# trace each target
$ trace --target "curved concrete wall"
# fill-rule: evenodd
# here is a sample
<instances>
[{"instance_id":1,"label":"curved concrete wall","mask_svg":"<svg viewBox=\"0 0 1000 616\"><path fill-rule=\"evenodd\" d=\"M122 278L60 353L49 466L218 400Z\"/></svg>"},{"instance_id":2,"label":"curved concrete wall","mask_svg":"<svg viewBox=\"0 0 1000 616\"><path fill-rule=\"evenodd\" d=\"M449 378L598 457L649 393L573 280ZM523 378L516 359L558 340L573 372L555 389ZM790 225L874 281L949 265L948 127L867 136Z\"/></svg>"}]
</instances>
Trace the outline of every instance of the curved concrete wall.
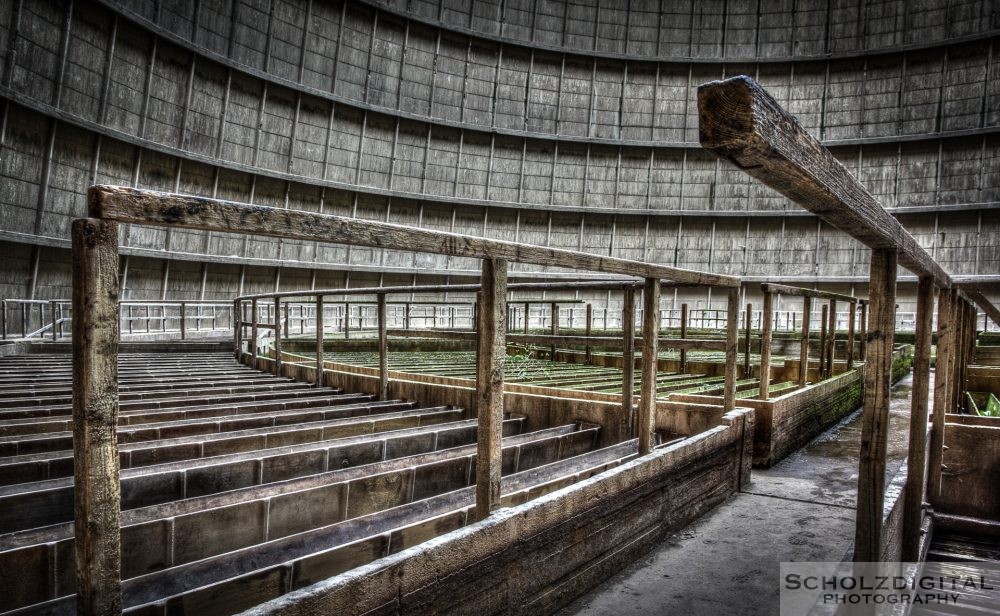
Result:
<instances>
[{"instance_id":1,"label":"curved concrete wall","mask_svg":"<svg viewBox=\"0 0 1000 616\"><path fill-rule=\"evenodd\" d=\"M806 280L863 276L868 254L857 243L698 148L695 91L699 83L731 74L752 73L853 171L954 274L994 273L1000 269L1000 71L994 58L999 42L989 3L929 3L917 9L902 1L861 6L795 1L793 28L775 28L772 7L743 2L669 4L674 14L660 21L659 47L649 45L657 2L632 2L633 13L543 2L525 31L523 2L363 3L332 0L240 0L230 3L136 0L10 2L0 8L0 95L2 99L0 249L28 260L9 274L5 296L66 295L66 280L50 289L42 280L63 277L41 264L60 261L71 219L84 215L84 187L95 182L124 184L417 225L750 276ZM139 260L167 259L164 269L230 272L236 263L286 270L280 286L353 272L357 276L467 275L478 268L468 260L135 227L123 231L123 252ZM202 283L179 289L162 283L156 296L215 292L204 273ZM708 41L725 31L725 44L712 48L679 35L684 30ZM749 26L755 46L741 45ZM617 34L624 13L629 37Z\"/></svg>"}]
</instances>

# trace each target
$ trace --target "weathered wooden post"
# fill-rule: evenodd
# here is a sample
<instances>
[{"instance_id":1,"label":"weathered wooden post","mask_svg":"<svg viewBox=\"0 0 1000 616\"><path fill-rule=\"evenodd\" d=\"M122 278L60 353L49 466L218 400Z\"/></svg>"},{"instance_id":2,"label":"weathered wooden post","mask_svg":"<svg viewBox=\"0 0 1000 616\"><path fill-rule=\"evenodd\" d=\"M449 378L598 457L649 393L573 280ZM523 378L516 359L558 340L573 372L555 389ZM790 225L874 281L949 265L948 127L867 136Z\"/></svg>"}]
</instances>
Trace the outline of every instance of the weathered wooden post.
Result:
<instances>
[{"instance_id":1,"label":"weathered wooden post","mask_svg":"<svg viewBox=\"0 0 1000 616\"><path fill-rule=\"evenodd\" d=\"M752 306L751 302L746 304L745 321L745 349L743 365L743 378L749 378L751 373L750 371L751 359L751 332Z\"/></svg>"},{"instance_id":2,"label":"weathered wooden post","mask_svg":"<svg viewBox=\"0 0 1000 616\"><path fill-rule=\"evenodd\" d=\"M871 322L866 336L871 347L864 371L865 391L862 416L862 435L860 452L854 560L858 562L876 562L882 559L881 549L889 404L895 314L897 255L894 250L878 249L872 251L869 282L871 310Z\"/></svg>"},{"instance_id":3,"label":"weathered wooden post","mask_svg":"<svg viewBox=\"0 0 1000 616\"><path fill-rule=\"evenodd\" d=\"M351 305L349 302L345 302L344 307L344 338L349 340L350 332L350 309Z\"/></svg>"},{"instance_id":4,"label":"weathered wooden post","mask_svg":"<svg viewBox=\"0 0 1000 616\"><path fill-rule=\"evenodd\" d=\"M7 319L8 313L7 304L7 300L3 299L5 300L0 300L0 335L4 341L7 339Z\"/></svg>"},{"instance_id":5,"label":"weathered wooden post","mask_svg":"<svg viewBox=\"0 0 1000 616\"><path fill-rule=\"evenodd\" d=\"M79 219L72 222L73 282L73 417L75 548L77 587L77 613L88 615L120 614L122 610L120 528L120 486L117 429L119 406L118 390L119 300L118 223L93 219Z\"/></svg>"},{"instance_id":6,"label":"weathered wooden post","mask_svg":"<svg viewBox=\"0 0 1000 616\"><path fill-rule=\"evenodd\" d=\"M411 302L404 302L404 330L410 330L411 326Z\"/></svg>"},{"instance_id":7,"label":"weathered wooden post","mask_svg":"<svg viewBox=\"0 0 1000 616\"><path fill-rule=\"evenodd\" d=\"M687 303L682 303L680 311L680 331L679 336L681 339L686 338L688 326L688 307ZM683 374L687 372L687 350L683 348L679 352L680 358L680 372Z\"/></svg>"},{"instance_id":8,"label":"weathered wooden post","mask_svg":"<svg viewBox=\"0 0 1000 616\"><path fill-rule=\"evenodd\" d=\"M727 412L735 408L737 372L739 301L739 287L728 288L727 317L727 334L725 356L725 370L723 400L723 410Z\"/></svg>"},{"instance_id":9,"label":"weathered wooden post","mask_svg":"<svg viewBox=\"0 0 1000 616\"><path fill-rule=\"evenodd\" d=\"M803 298L803 309L799 366L799 371L798 386L803 388L806 384L808 379L809 359L809 341L811 314L811 299L808 295Z\"/></svg>"},{"instance_id":10,"label":"weathered wooden post","mask_svg":"<svg viewBox=\"0 0 1000 616\"><path fill-rule=\"evenodd\" d=\"M274 304L273 330L274 340L274 362L273 367L275 376L280 376L281 372L281 340L282 336L281 323L281 301L279 297L274 297Z\"/></svg>"},{"instance_id":11,"label":"weathered wooden post","mask_svg":"<svg viewBox=\"0 0 1000 616\"><path fill-rule=\"evenodd\" d=\"M918 281L915 332L915 343L911 397L911 412L908 447L906 489L905 487L902 550L902 561L917 562L920 556L920 537L925 487L927 451L928 399L930 373L931 325L935 287L933 278L921 276Z\"/></svg>"},{"instance_id":12,"label":"weathered wooden post","mask_svg":"<svg viewBox=\"0 0 1000 616\"><path fill-rule=\"evenodd\" d=\"M555 302L551 302L550 307L551 316L550 329L550 334L554 336L558 334L559 324L558 322L559 316L558 304ZM556 346L554 343L550 349L550 359L555 362L556 356Z\"/></svg>"},{"instance_id":13,"label":"weathered wooden post","mask_svg":"<svg viewBox=\"0 0 1000 616\"><path fill-rule=\"evenodd\" d=\"M377 316L378 338L379 368L379 398L382 400L388 400L388 369L387 328L387 318L386 293L377 293Z\"/></svg>"},{"instance_id":14,"label":"weathered wooden post","mask_svg":"<svg viewBox=\"0 0 1000 616\"><path fill-rule=\"evenodd\" d=\"M827 303L821 306L819 350L818 380L823 380L827 375L827 368L826 363L827 355L826 351L827 347L828 309Z\"/></svg>"},{"instance_id":15,"label":"weathered wooden post","mask_svg":"<svg viewBox=\"0 0 1000 616\"><path fill-rule=\"evenodd\" d=\"M186 339L186 302L181 302L180 307L180 335L182 340Z\"/></svg>"},{"instance_id":16,"label":"weathered wooden post","mask_svg":"<svg viewBox=\"0 0 1000 616\"><path fill-rule=\"evenodd\" d=\"M836 355L835 349L836 343L836 327L837 319L836 314L837 304L836 300L831 299L829 303L829 321L827 329L828 336L826 352L827 356L825 364L826 368L826 375L828 378L833 376L835 372L834 366Z\"/></svg>"},{"instance_id":17,"label":"weathered wooden post","mask_svg":"<svg viewBox=\"0 0 1000 616\"><path fill-rule=\"evenodd\" d=\"M526 336L529 332L529 324L530 306L530 302L524 302L524 317L523 332Z\"/></svg>"},{"instance_id":18,"label":"weathered wooden post","mask_svg":"<svg viewBox=\"0 0 1000 616\"><path fill-rule=\"evenodd\" d=\"M58 321L57 308L56 302L54 300L50 302L51 320L52 340L56 341L58 337L57 329L58 325Z\"/></svg>"},{"instance_id":19,"label":"weathered wooden post","mask_svg":"<svg viewBox=\"0 0 1000 616\"><path fill-rule=\"evenodd\" d=\"M503 259L488 259L482 259L482 280L478 300L477 399L478 426L477 431L476 493L476 519L481 520L489 516L492 511L499 506L501 495L502 431L504 407L504 368L506 352L504 320L507 290L507 261Z\"/></svg>"},{"instance_id":20,"label":"weathered wooden post","mask_svg":"<svg viewBox=\"0 0 1000 616\"><path fill-rule=\"evenodd\" d=\"M318 388L324 386L324 367L325 363L324 356L324 300L323 295L316 295L316 347L315 351L316 357L316 379L315 383Z\"/></svg>"},{"instance_id":21,"label":"weathered wooden post","mask_svg":"<svg viewBox=\"0 0 1000 616\"><path fill-rule=\"evenodd\" d=\"M860 324L860 338L859 359L864 362L867 358L867 339L868 325L867 321L868 301L861 301Z\"/></svg>"},{"instance_id":22,"label":"weathered wooden post","mask_svg":"<svg viewBox=\"0 0 1000 616\"><path fill-rule=\"evenodd\" d=\"M772 317L773 305L773 294L765 291L764 295L762 313L762 320L760 384L759 398L766 401L769 397L771 348L773 333L773 321Z\"/></svg>"},{"instance_id":23,"label":"weathered wooden post","mask_svg":"<svg viewBox=\"0 0 1000 616\"><path fill-rule=\"evenodd\" d=\"M935 503L940 493L943 458L945 422L945 415L953 410L951 392L954 378L953 371L955 348L956 329L954 320L955 304L955 291L941 288L938 293L937 351L936 356L933 419L928 457L928 501Z\"/></svg>"},{"instance_id":24,"label":"weathered wooden post","mask_svg":"<svg viewBox=\"0 0 1000 616\"><path fill-rule=\"evenodd\" d=\"M648 278L645 282L643 293L643 336L642 351L641 394L638 424L639 454L644 455L650 453L654 445L656 410L658 349L658 311L660 296L660 283L658 279Z\"/></svg>"},{"instance_id":25,"label":"weathered wooden post","mask_svg":"<svg viewBox=\"0 0 1000 616\"><path fill-rule=\"evenodd\" d=\"M251 301L251 356L252 362L251 366L255 369L257 369L259 329L258 325L259 315L258 300L254 297Z\"/></svg>"},{"instance_id":26,"label":"weathered wooden post","mask_svg":"<svg viewBox=\"0 0 1000 616\"><path fill-rule=\"evenodd\" d=\"M849 306L848 325L846 355L846 364L848 372L853 369L855 340L855 326L857 306L855 302L850 302Z\"/></svg>"},{"instance_id":27,"label":"weathered wooden post","mask_svg":"<svg viewBox=\"0 0 1000 616\"><path fill-rule=\"evenodd\" d=\"M239 299L233 301L233 319L232 319L234 331L234 356L238 362L241 358L242 340L243 331L242 322L242 316L241 311L242 303Z\"/></svg>"},{"instance_id":28,"label":"weathered wooden post","mask_svg":"<svg viewBox=\"0 0 1000 616\"><path fill-rule=\"evenodd\" d=\"M589 338L591 336L593 315L592 312L592 305L588 302L585 309L585 336ZM593 363L592 352L592 348L588 341L585 350L586 363L589 365Z\"/></svg>"},{"instance_id":29,"label":"weathered wooden post","mask_svg":"<svg viewBox=\"0 0 1000 616\"><path fill-rule=\"evenodd\" d=\"M634 391L635 326L635 287L626 287L623 292L623 362L622 366L623 372L622 395L622 439L633 439L635 432L634 407L633 403Z\"/></svg>"}]
</instances>

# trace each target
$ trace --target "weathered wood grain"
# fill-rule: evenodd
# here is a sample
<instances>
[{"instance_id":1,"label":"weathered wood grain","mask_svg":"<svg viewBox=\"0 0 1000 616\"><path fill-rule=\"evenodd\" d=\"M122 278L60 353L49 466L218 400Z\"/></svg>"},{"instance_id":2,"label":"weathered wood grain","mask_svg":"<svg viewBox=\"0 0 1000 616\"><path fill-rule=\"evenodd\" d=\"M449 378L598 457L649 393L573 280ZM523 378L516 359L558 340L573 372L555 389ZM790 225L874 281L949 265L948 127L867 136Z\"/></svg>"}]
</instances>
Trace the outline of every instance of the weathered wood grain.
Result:
<instances>
[{"instance_id":1,"label":"weathered wood grain","mask_svg":"<svg viewBox=\"0 0 1000 616\"><path fill-rule=\"evenodd\" d=\"M499 505L501 493L502 440L504 371L506 349L505 345L507 261L503 259L482 259L482 289L480 290L478 305L477 389L477 411L478 421L476 477L476 517L481 520L487 517Z\"/></svg>"},{"instance_id":2,"label":"weathered wood grain","mask_svg":"<svg viewBox=\"0 0 1000 616\"><path fill-rule=\"evenodd\" d=\"M927 493L929 502L934 503L940 494L945 426L945 415L953 411L950 392L952 386L953 374L955 333L954 314L955 305L954 290L940 289L938 295L937 348L936 354L933 419L928 456L928 481Z\"/></svg>"},{"instance_id":3,"label":"weathered wood grain","mask_svg":"<svg viewBox=\"0 0 1000 616\"><path fill-rule=\"evenodd\" d=\"M681 339L686 338L688 326L688 303L681 303L680 322L680 330L679 335ZM687 369L687 353L686 349L680 349L680 373L686 373Z\"/></svg>"},{"instance_id":4,"label":"weathered wood grain","mask_svg":"<svg viewBox=\"0 0 1000 616\"><path fill-rule=\"evenodd\" d=\"M622 412L622 435L626 438L634 438L636 426L633 391L634 392L635 325L635 289L626 289L623 293L623 310L622 314L623 336L622 345L623 355Z\"/></svg>"},{"instance_id":5,"label":"weathered wood grain","mask_svg":"<svg viewBox=\"0 0 1000 616\"><path fill-rule=\"evenodd\" d=\"M743 378L749 378L751 371L750 367L751 355L751 350L752 346L751 342L752 322L752 304L747 302L745 312L745 343L743 363Z\"/></svg>"},{"instance_id":6,"label":"weathered wood grain","mask_svg":"<svg viewBox=\"0 0 1000 616\"><path fill-rule=\"evenodd\" d=\"M803 310L801 336L799 364L799 370L798 385L801 387L806 385L808 373L809 339L810 331L811 309L811 296L803 296Z\"/></svg>"},{"instance_id":7,"label":"weathered wood grain","mask_svg":"<svg viewBox=\"0 0 1000 616\"><path fill-rule=\"evenodd\" d=\"M315 384L321 388L324 384L323 376L324 372L324 301L323 295L316 295L316 347L315 351L316 359L316 375Z\"/></svg>"},{"instance_id":8,"label":"weathered wood grain","mask_svg":"<svg viewBox=\"0 0 1000 616\"><path fill-rule=\"evenodd\" d=\"M648 278L643 290L643 332L642 346L641 393L638 426L639 450L641 456L651 452L655 441L656 389L660 293L660 286L655 278Z\"/></svg>"},{"instance_id":9,"label":"weathered wood grain","mask_svg":"<svg viewBox=\"0 0 1000 616\"><path fill-rule=\"evenodd\" d=\"M282 331L281 326L281 298L274 298L273 310L274 326L273 332L274 336L274 359L273 368L275 376L281 374L282 355L281 350Z\"/></svg>"},{"instance_id":10,"label":"weathered wood grain","mask_svg":"<svg viewBox=\"0 0 1000 616\"><path fill-rule=\"evenodd\" d=\"M699 137L702 146L731 161L746 172L794 201L804 208L873 249L896 250L900 264L920 276L931 276L939 285L950 286L950 277L917 242L898 220L887 212L867 189L814 137L810 134L756 82L748 76L737 76L729 79L702 84L698 89Z\"/></svg>"},{"instance_id":11,"label":"weathered wood grain","mask_svg":"<svg viewBox=\"0 0 1000 616\"><path fill-rule=\"evenodd\" d=\"M116 433L119 409L118 391L119 287L118 225L114 222L80 218L72 223L73 279L73 417L75 548L77 579L77 612L86 615L105 615L120 614L122 609L121 577L119 456Z\"/></svg>"},{"instance_id":12,"label":"weathered wood grain","mask_svg":"<svg viewBox=\"0 0 1000 616\"><path fill-rule=\"evenodd\" d=\"M773 304L774 294L770 292L764 292L762 316L761 359L760 382L759 397L763 400L769 399L771 349L773 334Z\"/></svg>"},{"instance_id":13,"label":"weathered wood grain","mask_svg":"<svg viewBox=\"0 0 1000 616\"><path fill-rule=\"evenodd\" d=\"M252 366L256 367L257 363L258 349L259 321L259 309L257 300L253 299L251 302L251 350Z\"/></svg>"},{"instance_id":14,"label":"weathered wood grain","mask_svg":"<svg viewBox=\"0 0 1000 616\"><path fill-rule=\"evenodd\" d=\"M257 235L448 255L462 257L488 258L625 275L703 285L739 287L739 277L721 275L567 250L489 239L373 221L280 208L236 203L201 197L180 195L117 186L97 185L90 188L87 194L92 217L138 224Z\"/></svg>"},{"instance_id":15,"label":"weathered wood grain","mask_svg":"<svg viewBox=\"0 0 1000 616\"><path fill-rule=\"evenodd\" d=\"M379 398L382 400L388 400L388 375L389 371L388 362L387 309L386 300L386 294L380 293L377 297L377 316L378 338L379 370Z\"/></svg>"},{"instance_id":16,"label":"weathered wood grain","mask_svg":"<svg viewBox=\"0 0 1000 616\"><path fill-rule=\"evenodd\" d=\"M737 370L738 334L739 300L739 288L732 288L728 290L727 312L727 323L725 347L725 370L723 394L723 412L729 412L735 407Z\"/></svg>"},{"instance_id":17,"label":"weathered wood grain","mask_svg":"<svg viewBox=\"0 0 1000 616\"><path fill-rule=\"evenodd\" d=\"M818 378L820 380L824 379L827 375L827 352L826 354L828 331L828 314L829 308L827 304L821 306L820 328L819 347L819 355Z\"/></svg>"},{"instance_id":18,"label":"weathered wood grain","mask_svg":"<svg viewBox=\"0 0 1000 616\"><path fill-rule=\"evenodd\" d=\"M777 293L783 295L806 297L811 297L817 299L847 301L845 302L856 303L859 299L852 296L825 291L805 288L773 283L761 283L761 290L766 293Z\"/></svg>"},{"instance_id":19,"label":"weathered wood grain","mask_svg":"<svg viewBox=\"0 0 1000 616\"><path fill-rule=\"evenodd\" d=\"M860 450L854 557L855 562L879 562L883 556L881 549L890 391L895 315L897 260L895 250L874 250L871 257L870 280L871 324L867 335L871 352L864 366L864 382L865 392L862 415L862 434Z\"/></svg>"},{"instance_id":20,"label":"weathered wood grain","mask_svg":"<svg viewBox=\"0 0 1000 616\"><path fill-rule=\"evenodd\" d=\"M904 500L902 553L902 559L911 562L919 561L920 532L922 521L926 474L927 447L928 403L930 372L930 353L932 338L931 321L933 313L934 283L931 278L923 277L918 281L916 314L915 341L907 465L907 478Z\"/></svg>"},{"instance_id":21,"label":"weathered wood grain","mask_svg":"<svg viewBox=\"0 0 1000 616\"><path fill-rule=\"evenodd\" d=\"M856 317L857 307L855 303L850 303L848 307L848 329L847 336L846 359L847 371L851 370L854 364L855 336Z\"/></svg>"},{"instance_id":22,"label":"weathered wood grain","mask_svg":"<svg viewBox=\"0 0 1000 616\"><path fill-rule=\"evenodd\" d=\"M831 377L834 373L834 366L836 342L836 314L837 304L836 300L830 300L829 305L829 309L827 330L828 334L827 343L825 350L826 358L825 363L826 377Z\"/></svg>"}]
</instances>

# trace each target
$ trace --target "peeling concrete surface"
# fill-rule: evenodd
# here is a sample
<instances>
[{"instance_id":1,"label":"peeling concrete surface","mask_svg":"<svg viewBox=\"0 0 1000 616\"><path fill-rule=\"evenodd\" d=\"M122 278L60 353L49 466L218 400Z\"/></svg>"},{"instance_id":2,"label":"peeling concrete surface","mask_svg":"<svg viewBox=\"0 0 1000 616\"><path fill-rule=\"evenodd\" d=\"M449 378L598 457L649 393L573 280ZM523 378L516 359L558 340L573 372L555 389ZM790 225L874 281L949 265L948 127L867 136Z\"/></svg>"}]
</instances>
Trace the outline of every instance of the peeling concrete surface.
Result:
<instances>
[{"instance_id":1,"label":"peeling concrete surface","mask_svg":"<svg viewBox=\"0 0 1000 616\"><path fill-rule=\"evenodd\" d=\"M679 533L671 537L649 555L559 612L559 616L606 616L627 614L760 615L778 614L778 568L782 561L842 560L853 540L860 424L860 412L856 412L769 470L753 470L751 485ZM911 382L909 376L894 387L890 410L887 476L895 474L905 458L908 436Z\"/></svg>"}]
</instances>

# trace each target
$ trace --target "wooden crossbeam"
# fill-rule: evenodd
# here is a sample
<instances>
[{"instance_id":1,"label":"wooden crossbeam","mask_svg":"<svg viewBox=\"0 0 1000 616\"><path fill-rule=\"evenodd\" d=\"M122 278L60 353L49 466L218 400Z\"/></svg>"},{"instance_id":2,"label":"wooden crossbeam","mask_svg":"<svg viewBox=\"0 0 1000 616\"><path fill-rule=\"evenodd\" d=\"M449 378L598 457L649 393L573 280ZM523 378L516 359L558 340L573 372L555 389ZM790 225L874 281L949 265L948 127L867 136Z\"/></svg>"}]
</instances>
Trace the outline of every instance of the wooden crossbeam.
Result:
<instances>
[{"instance_id":1,"label":"wooden crossbeam","mask_svg":"<svg viewBox=\"0 0 1000 616\"><path fill-rule=\"evenodd\" d=\"M614 336L581 336L538 334L506 334L506 343L523 344L554 345L581 346L594 345L615 349L623 348L624 342L622 337ZM399 329L388 329L387 334L391 337L414 338L435 338L459 340L477 340L477 333L466 330L446 330L424 329L413 330ZM670 349L725 351L727 347L727 340L715 339L700 339L659 337L658 342L660 347ZM635 337L635 343L642 343L643 337Z\"/></svg>"},{"instance_id":2,"label":"wooden crossbeam","mask_svg":"<svg viewBox=\"0 0 1000 616\"><path fill-rule=\"evenodd\" d=\"M950 286L950 277L916 241L913 237L836 158L811 135L757 83L748 76L738 76L729 79L702 84L698 89L699 136L702 146L721 156L835 227L857 239L871 248L896 251L901 265L920 276L929 276L942 286Z\"/></svg>"},{"instance_id":3,"label":"wooden crossbeam","mask_svg":"<svg viewBox=\"0 0 1000 616\"><path fill-rule=\"evenodd\" d=\"M772 283L762 283L761 288L764 293L775 293L792 296L810 297L814 298L838 301L845 301L853 304L859 301L857 297L830 292L818 290Z\"/></svg>"},{"instance_id":4,"label":"wooden crossbeam","mask_svg":"<svg viewBox=\"0 0 1000 616\"><path fill-rule=\"evenodd\" d=\"M434 230L412 228L407 226L297 210L236 203L214 199L115 186L97 185L88 190L89 209L92 217L136 224L256 235L447 255L461 257L502 259L517 262L711 286L737 287L742 283L738 277L715 274L561 249L476 237Z\"/></svg>"},{"instance_id":5,"label":"wooden crossbeam","mask_svg":"<svg viewBox=\"0 0 1000 616\"><path fill-rule=\"evenodd\" d=\"M997 324L1000 325L1000 310L977 288L961 287L971 300Z\"/></svg>"}]
</instances>

